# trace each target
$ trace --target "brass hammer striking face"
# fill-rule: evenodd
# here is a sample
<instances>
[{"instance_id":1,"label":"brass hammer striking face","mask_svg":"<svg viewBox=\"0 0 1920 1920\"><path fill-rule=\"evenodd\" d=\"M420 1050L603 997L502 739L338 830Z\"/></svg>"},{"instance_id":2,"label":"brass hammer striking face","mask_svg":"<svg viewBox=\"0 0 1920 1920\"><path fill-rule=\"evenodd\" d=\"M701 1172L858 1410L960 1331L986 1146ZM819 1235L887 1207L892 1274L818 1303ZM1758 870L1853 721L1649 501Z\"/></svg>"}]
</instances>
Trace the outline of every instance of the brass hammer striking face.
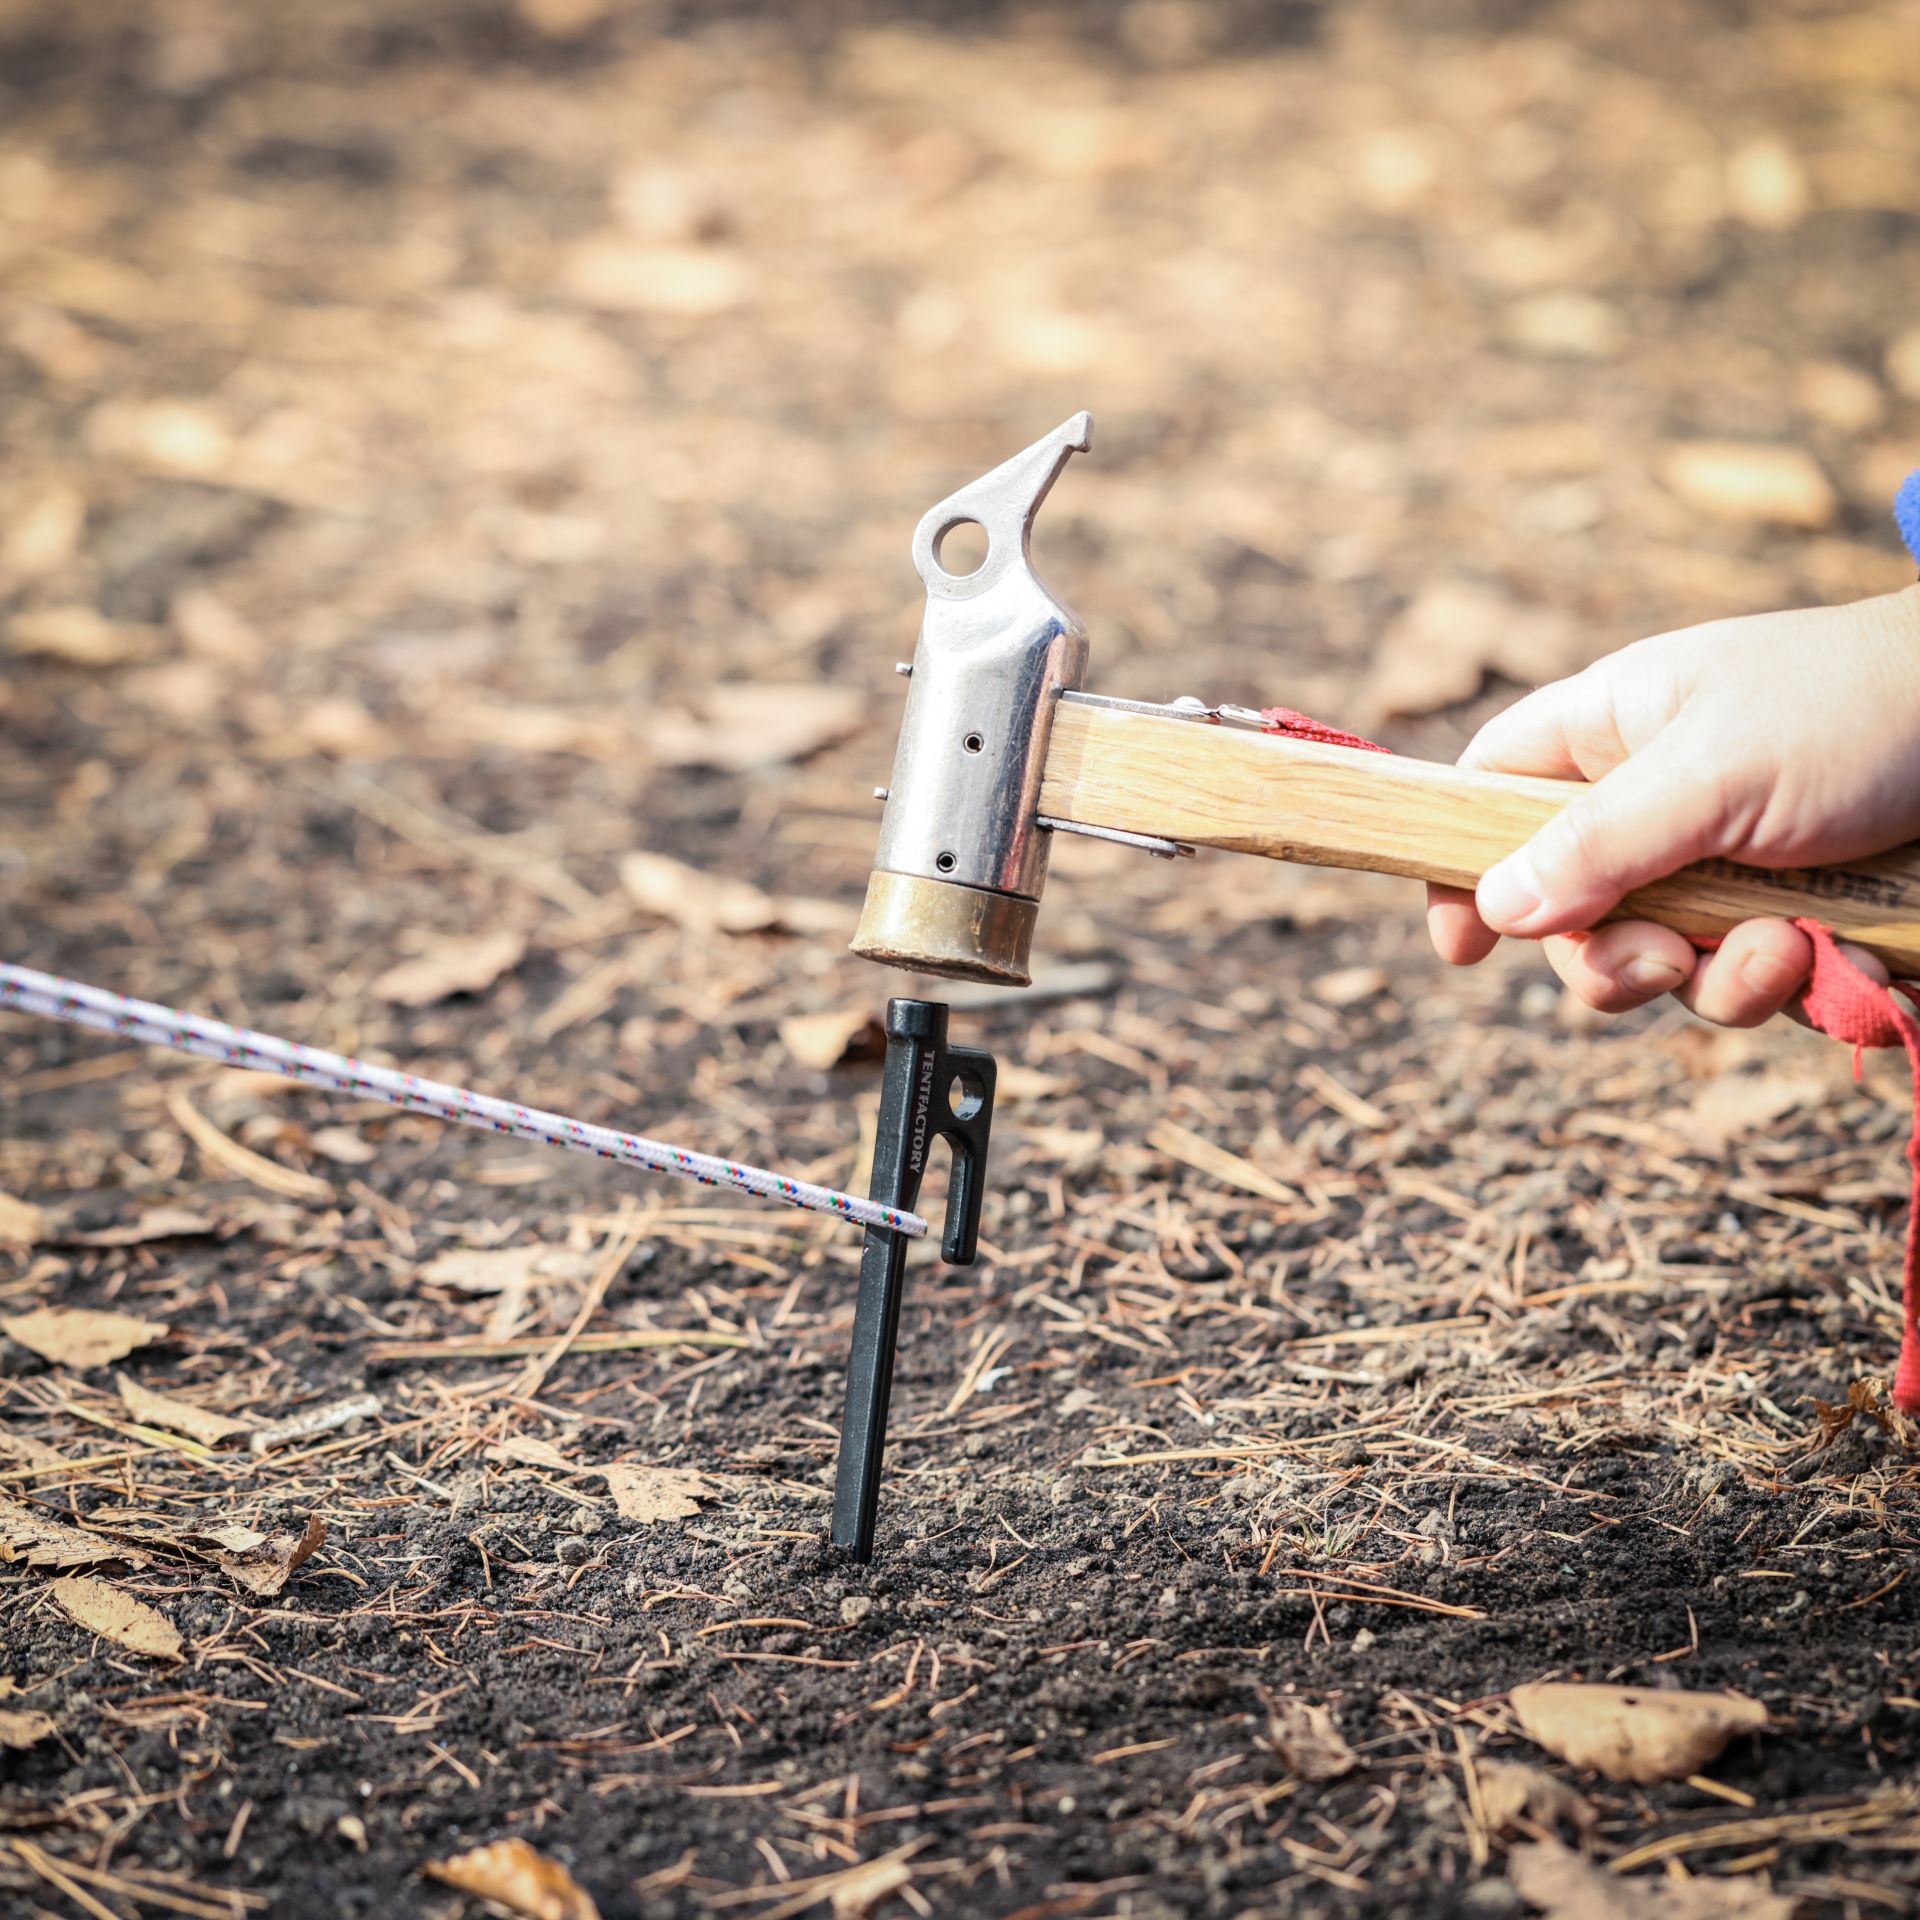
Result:
<instances>
[{"instance_id":1,"label":"brass hammer striking face","mask_svg":"<svg viewBox=\"0 0 1920 1920\"><path fill-rule=\"evenodd\" d=\"M1071 453L1090 447L1091 417L1084 412L928 512L915 533L912 553L928 594L878 847L854 951L909 970L1023 986L1052 835L1068 830L1171 856L1203 845L1287 861L1377 871L1468 889L1580 791L1579 783L1488 773L1285 736L1272 715L1186 697L1165 705L1103 697L1081 689L1089 649L1085 629L1033 574L1028 546L1033 519ZM1899 977L1920 976L1920 845L1836 866L1772 872L1711 860L1639 889L1615 916L1658 921L1694 939L1714 939L1752 916L1817 917L1843 938L1877 953ZM969 521L985 529L990 551L974 574L954 575L939 560L944 536Z\"/></svg>"}]
</instances>

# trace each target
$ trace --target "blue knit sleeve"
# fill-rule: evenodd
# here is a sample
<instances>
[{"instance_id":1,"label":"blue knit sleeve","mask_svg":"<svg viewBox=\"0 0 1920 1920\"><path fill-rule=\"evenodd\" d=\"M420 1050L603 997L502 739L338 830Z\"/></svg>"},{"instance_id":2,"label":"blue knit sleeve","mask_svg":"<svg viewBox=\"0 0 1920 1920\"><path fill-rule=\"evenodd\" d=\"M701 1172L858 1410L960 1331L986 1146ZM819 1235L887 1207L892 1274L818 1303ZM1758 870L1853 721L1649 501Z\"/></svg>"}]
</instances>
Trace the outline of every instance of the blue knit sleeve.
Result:
<instances>
[{"instance_id":1,"label":"blue knit sleeve","mask_svg":"<svg viewBox=\"0 0 1920 1920\"><path fill-rule=\"evenodd\" d=\"M1911 554L1920 564L1920 470L1916 470L1906 480L1896 496L1894 515L1901 534Z\"/></svg>"}]
</instances>

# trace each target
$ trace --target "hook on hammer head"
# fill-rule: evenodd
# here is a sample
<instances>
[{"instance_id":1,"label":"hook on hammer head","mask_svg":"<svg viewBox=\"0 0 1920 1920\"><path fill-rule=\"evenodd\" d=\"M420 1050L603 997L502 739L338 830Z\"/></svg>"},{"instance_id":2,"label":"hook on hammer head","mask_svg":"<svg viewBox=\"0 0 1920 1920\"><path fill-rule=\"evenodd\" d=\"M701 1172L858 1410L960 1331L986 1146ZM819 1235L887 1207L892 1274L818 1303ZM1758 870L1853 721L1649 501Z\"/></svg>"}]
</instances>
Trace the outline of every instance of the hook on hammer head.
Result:
<instances>
[{"instance_id":1,"label":"hook on hammer head","mask_svg":"<svg viewBox=\"0 0 1920 1920\"><path fill-rule=\"evenodd\" d=\"M915 533L912 553L928 594L875 862L853 951L915 971L1021 986L1029 984L1028 956L1046 869L1049 834L1038 822L1038 801L1055 701L1081 685L1089 653L1086 629L1043 585L1031 566L1030 535L1035 515L1071 454L1091 446L1092 420L1084 411L926 513ZM980 524L989 541L986 559L970 574L952 574L941 562L942 543L956 526Z\"/></svg>"}]
</instances>

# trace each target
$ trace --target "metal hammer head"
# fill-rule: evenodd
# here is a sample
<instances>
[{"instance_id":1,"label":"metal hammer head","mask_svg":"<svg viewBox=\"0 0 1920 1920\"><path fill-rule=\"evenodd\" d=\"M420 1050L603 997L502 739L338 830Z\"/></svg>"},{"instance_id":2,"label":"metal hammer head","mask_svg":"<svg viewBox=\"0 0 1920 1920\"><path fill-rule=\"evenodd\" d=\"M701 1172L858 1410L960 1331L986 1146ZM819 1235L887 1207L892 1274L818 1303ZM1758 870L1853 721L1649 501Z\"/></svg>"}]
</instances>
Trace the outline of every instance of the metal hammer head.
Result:
<instances>
[{"instance_id":1,"label":"metal hammer head","mask_svg":"<svg viewBox=\"0 0 1920 1920\"><path fill-rule=\"evenodd\" d=\"M1088 637L1078 618L1047 591L1033 571L1029 543L1033 519L1070 454L1090 446L1092 418L1083 411L1021 453L946 499L922 518L912 552L928 594L873 871L853 951L913 971L1024 986L1050 836L1035 820L1055 702L1061 692L1081 687ZM984 562L969 575L950 574L940 563L941 543L956 527L978 523L990 542Z\"/></svg>"}]
</instances>

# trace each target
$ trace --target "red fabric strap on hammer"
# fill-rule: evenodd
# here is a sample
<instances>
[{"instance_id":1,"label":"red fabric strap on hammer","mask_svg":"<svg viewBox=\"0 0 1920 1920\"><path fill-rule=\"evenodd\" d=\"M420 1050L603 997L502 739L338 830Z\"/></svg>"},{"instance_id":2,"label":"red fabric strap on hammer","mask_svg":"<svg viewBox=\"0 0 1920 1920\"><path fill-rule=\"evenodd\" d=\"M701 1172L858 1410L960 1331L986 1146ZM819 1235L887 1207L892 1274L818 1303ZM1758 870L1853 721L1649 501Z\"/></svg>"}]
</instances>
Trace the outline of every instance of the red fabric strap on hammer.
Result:
<instances>
[{"instance_id":1,"label":"red fabric strap on hammer","mask_svg":"<svg viewBox=\"0 0 1920 1920\"><path fill-rule=\"evenodd\" d=\"M1822 1032L1854 1048L1856 1079L1861 1048L1903 1046L1914 1074L1915 1116L1907 1147L1910 1175L1909 1211L1903 1265L1903 1337L1891 1394L1896 1405L1909 1414L1920 1414L1920 1022L1899 995L1920 1006L1920 991L1902 982L1897 991L1873 980L1845 955L1831 930L1817 920L1802 917L1793 923L1813 942L1814 963L1802 1004L1810 1023ZM1377 752L1392 751L1357 735L1324 725L1290 708L1262 709L1266 731L1299 739ZM1920 517L1920 486L1915 487L1913 505Z\"/></svg>"}]
</instances>

